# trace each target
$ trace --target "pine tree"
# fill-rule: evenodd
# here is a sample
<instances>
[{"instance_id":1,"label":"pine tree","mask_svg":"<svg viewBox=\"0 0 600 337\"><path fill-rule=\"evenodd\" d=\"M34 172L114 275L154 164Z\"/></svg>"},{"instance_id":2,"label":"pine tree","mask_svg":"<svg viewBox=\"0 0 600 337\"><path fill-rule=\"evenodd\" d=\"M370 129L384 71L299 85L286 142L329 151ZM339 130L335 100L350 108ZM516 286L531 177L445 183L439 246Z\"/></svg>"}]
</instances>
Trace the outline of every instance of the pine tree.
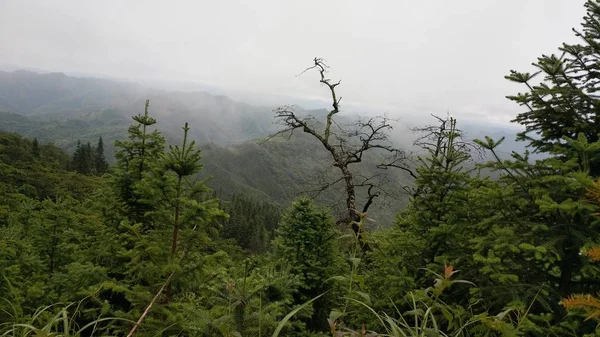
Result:
<instances>
[{"instance_id":1,"label":"pine tree","mask_svg":"<svg viewBox=\"0 0 600 337\"><path fill-rule=\"evenodd\" d=\"M90 143L83 144L78 140L76 149L73 155L71 168L72 167L76 172L87 175L93 173L92 151Z\"/></svg>"},{"instance_id":2,"label":"pine tree","mask_svg":"<svg viewBox=\"0 0 600 337\"><path fill-rule=\"evenodd\" d=\"M586 321L591 319L600 320L600 299L594 294L573 294L564 298L561 302L565 309L572 312L577 311L582 311L586 313ZM597 264L600 260L600 247L597 242L590 241L581 249L581 255L584 255L591 262ZM600 180L595 180L588 190L588 201L597 208L600 204ZM594 216L599 217L600 213L595 213Z\"/></svg>"},{"instance_id":3,"label":"pine tree","mask_svg":"<svg viewBox=\"0 0 600 337\"><path fill-rule=\"evenodd\" d=\"M400 218L398 224L401 230L413 230L420 234L427 244L423 252L423 258L422 265L436 262L436 257L443 251L455 250L457 246L450 247L459 242L458 237L461 225L464 221L458 213L463 208L465 200L464 192L469 188L470 176L474 168L474 162L468 162L472 159L470 152L475 146L463 140L462 133L456 126L457 120L451 117L446 119L438 118L440 124L438 130L428 135L428 139L422 139L426 153L418 158L420 166L417 170L415 193L408 212L412 215L407 218Z\"/></svg>"},{"instance_id":4,"label":"pine tree","mask_svg":"<svg viewBox=\"0 0 600 337\"><path fill-rule=\"evenodd\" d=\"M39 144L37 138L34 138L32 145L32 153L35 158L39 158L40 156L40 151Z\"/></svg>"},{"instance_id":5,"label":"pine tree","mask_svg":"<svg viewBox=\"0 0 600 337\"><path fill-rule=\"evenodd\" d=\"M528 155L513 154L513 160L501 161L495 152L499 143L489 138L481 142L497 159L488 166L503 173L497 183L488 183L489 189L479 200L492 202L489 208L500 212L483 218L479 230L490 234L473 241L477 251L474 256L480 264L480 269L497 281L518 290L516 285L524 281L544 288L548 309L553 311L555 320L565 314L557 304L559 298L574 292L597 292L598 287L586 280L599 272L596 267L586 266L579 253L585 241L598 239L590 207L585 201L585 191L600 174L600 118L597 101L600 48L598 41L600 34L600 3L590 0L585 3L586 12L582 31L574 30L576 36L581 39L581 44L562 44L559 55L542 55L534 65L538 71L533 74L513 71L505 78L526 85L527 92L507 97L526 108L513 120L526 128L517 138L526 141L534 150L545 154L547 158L530 164ZM494 287L482 288L482 297L490 298ZM537 85L531 82L539 75L544 76ZM513 296L525 297L515 292ZM530 291L529 298L536 296Z\"/></svg>"},{"instance_id":6,"label":"pine tree","mask_svg":"<svg viewBox=\"0 0 600 337\"><path fill-rule=\"evenodd\" d=\"M589 143L598 142L600 131L600 113L596 94L598 90L600 65L597 61L600 56L600 45L598 41L600 34L600 4L594 0L588 0L585 5L587 12L584 19L582 32L574 30L576 36L581 39L581 44L564 44L560 49L560 57L553 54L541 56L534 65L538 70L533 74L513 71L506 77L509 81L525 84L528 91L507 97L528 109L520 114L512 121L525 126L525 131L519 134L519 139L528 141L534 149L543 152L552 151L556 145L562 147L568 146L563 140L563 136L575 141L579 134L583 134ZM596 177L600 175L600 161L597 160L600 153L595 153L591 155L596 159L591 162L591 174ZM533 80L540 74L544 77L539 84L532 84Z\"/></svg>"},{"instance_id":7,"label":"pine tree","mask_svg":"<svg viewBox=\"0 0 600 337\"><path fill-rule=\"evenodd\" d=\"M112 180L118 191L119 199L126 205L128 218L134 223L144 223L146 213L154 209L153 205L145 203L141 200L141 196L138 191L138 186L143 177L143 175L149 171L148 166L159 159L164 150L165 139L158 130L150 132L149 128L156 124L156 120L149 116L149 100L147 100L145 106L144 115L139 115L132 117L135 123L128 128L128 141L115 141L117 163L115 169L115 173ZM148 222L143 226L151 226Z\"/></svg>"},{"instance_id":8,"label":"pine tree","mask_svg":"<svg viewBox=\"0 0 600 337\"><path fill-rule=\"evenodd\" d=\"M234 195L230 202L225 204L224 209L229 215L229 218L224 221L222 225L221 235L225 238L231 238L235 239L238 245L252 252L257 253L266 251L273 237L280 218L280 212L279 208L269 203L263 202L258 202L242 195Z\"/></svg>"},{"instance_id":9,"label":"pine tree","mask_svg":"<svg viewBox=\"0 0 600 337\"><path fill-rule=\"evenodd\" d=\"M225 215L218 207L218 200L206 197L208 190L202 181L195 180L191 177L200 171L202 167L200 163L200 152L195 146L195 141L188 140L189 125L185 122L182 146L169 146L170 151L163 155L157 166L151 168L152 172L150 178L143 181L142 189L145 201L155 206L156 210L151 212L156 229L162 224L169 224L171 235L169 254L169 263L181 265L187 254L189 249L195 250L200 248L195 241L202 230L207 230L206 226L213 222L215 218ZM170 282L166 288L167 299L172 296L172 286Z\"/></svg>"},{"instance_id":10,"label":"pine tree","mask_svg":"<svg viewBox=\"0 0 600 337\"><path fill-rule=\"evenodd\" d=\"M599 239L592 215L593 208L585 202L585 192L592 182L589 157L600 149L600 143L589 144L582 133L576 140L564 137L567 146L555 147L557 153L549 153L552 157L530 163L527 155L513 154L513 160L496 160L487 164L490 169L501 171L498 181L484 181L472 194L479 204L474 212L479 220L473 224L472 232L485 233L470 239L473 259L464 265L466 270L478 270L480 276L474 276L472 280L478 286L472 290L473 300L484 299L497 311L509 305L513 308L522 307L530 303L536 303L528 316L542 327L549 318L555 323L565 317L565 311L559 304L560 299L573 292L599 291L597 285L589 282L588 277L600 274L600 269L585 264L579 252L587 240ZM576 336L582 335L587 327L566 327L579 322L567 319L562 328L558 326L552 328L552 334L566 335L567 331L577 331ZM499 143L488 138L480 143L497 158L496 149Z\"/></svg>"},{"instance_id":11,"label":"pine tree","mask_svg":"<svg viewBox=\"0 0 600 337\"><path fill-rule=\"evenodd\" d=\"M106 176L107 184L96 196L105 227L100 234L106 240L105 246L114 251L109 255L99 254L98 258L102 261L102 265L109 268L116 287L107 289L107 294L113 313L135 320L167 278L165 266L169 266L167 224L156 221L153 213L159 209L159 205L150 203L150 195L160 193L157 189L147 187L161 161L164 151L165 140L157 129L151 132L148 128L156 123L155 119L149 116L149 101L146 101L144 114L133 117L134 123L128 128L128 139L115 142L117 160L114 169Z\"/></svg>"},{"instance_id":12,"label":"pine tree","mask_svg":"<svg viewBox=\"0 0 600 337\"><path fill-rule=\"evenodd\" d=\"M83 165L81 152L82 152L80 139L77 142L76 148L72 156L70 167L73 171L79 172L80 169Z\"/></svg>"},{"instance_id":13,"label":"pine tree","mask_svg":"<svg viewBox=\"0 0 600 337\"><path fill-rule=\"evenodd\" d=\"M137 319L154 296L159 292L160 304L155 304L153 311L143 322L148 329L158 329L173 323L172 329L176 330L180 323L174 314L183 293L200 292L205 271L202 263L210 258L207 247L211 240L209 236L215 232L216 219L225 215L219 208L219 201L210 197L211 194L202 181L194 178L202 167L200 163L200 152L189 138L189 125L185 123L182 145L170 146L168 152L163 149L164 140L158 132L148 134L143 127L144 123L151 125L157 121L148 117L147 108L145 116L135 119L140 124L130 127L130 142L118 142L117 163L110 176L112 191L104 196L110 200L113 195L116 208L122 203L125 207L116 213L112 211L113 207L105 207L104 211L113 230L106 235L118 238L119 245L116 262L119 266L111 270L119 282L112 296L126 298L115 305L114 311L127 310L126 318ZM129 188L131 194L123 193L123 187ZM136 199L122 199L131 195Z\"/></svg>"},{"instance_id":14,"label":"pine tree","mask_svg":"<svg viewBox=\"0 0 600 337\"><path fill-rule=\"evenodd\" d=\"M340 271L341 259L336 242L336 233L332 219L326 210L317 208L310 198L300 198L293 202L291 206L284 214L277 232L278 235L275 240L276 256L289 264L292 273L300 277L301 284L297 298L296 303L301 304L323 293L329 289L329 279ZM332 307L329 297L325 297L314 303L314 310L310 319L306 320L308 330L322 331L327 328L326 320Z\"/></svg>"},{"instance_id":15,"label":"pine tree","mask_svg":"<svg viewBox=\"0 0 600 337\"><path fill-rule=\"evenodd\" d=\"M94 150L94 165L96 173L96 174L100 175L105 174L108 168L108 164L104 156L104 150L103 141L102 137L99 137L97 146Z\"/></svg>"},{"instance_id":16,"label":"pine tree","mask_svg":"<svg viewBox=\"0 0 600 337\"><path fill-rule=\"evenodd\" d=\"M430 286L431 279L425 268L438 271L440 266L455 264L462 269L465 257L469 255L468 240L478 234L470 232L473 221L467 214L471 203L476 203L468 197L473 188L475 168L471 152L478 150L475 144L464 139L462 133L457 127L457 120L451 117L443 118L436 117L439 124L417 129L422 136L415 142L425 151L417 157L419 166L415 170L415 184L411 191L412 197L407 208L398 214L395 226L390 230L379 236L380 249L373 254L373 269L380 274L386 274L387 278L373 277L370 291L377 298L392 298L396 305L402 305L403 299L406 289L423 288ZM379 304L387 308L391 303L386 300Z\"/></svg>"},{"instance_id":17,"label":"pine tree","mask_svg":"<svg viewBox=\"0 0 600 337\"><path fill-rule=\"evenodd\" d=\"M84 147L84 156L85 170L84 174L93 174L94 172L93 150L90 142L87 142Z\"/></svg>"}]
</instances>

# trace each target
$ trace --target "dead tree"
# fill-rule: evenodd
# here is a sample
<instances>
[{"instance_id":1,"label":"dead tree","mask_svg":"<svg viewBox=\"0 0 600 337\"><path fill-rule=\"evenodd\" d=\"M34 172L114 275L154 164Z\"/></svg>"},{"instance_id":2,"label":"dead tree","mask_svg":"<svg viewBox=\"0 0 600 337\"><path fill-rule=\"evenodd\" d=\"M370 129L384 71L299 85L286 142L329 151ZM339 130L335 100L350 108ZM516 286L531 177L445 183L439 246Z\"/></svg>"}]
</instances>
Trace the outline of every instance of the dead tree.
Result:
<instances>
[{"instance_id":1,"label":"dead tree","mask_svg":"<svg viewBox=\"0 0 600 337\"><path fill-rule=\"evenodd\" d=\"M475 142L466 139L463 131L459 129L455 129L451 128L452 121L456 120L448 115L444 117L440 117L434 114L430 114L437 122L436 124L413 128L410 130L420 136L414 141L413 145L424 150L432 150L434 156L438 156L440 152L446 151L447 140L451 135L455 138L453 142L454 148L458 151L472 154L481 159L483 155L482 149Z\"/></svg>"},{"instance_id":2,"label":"dead tree","mask_svg":"<svg viewBox=\"0 0 600 337\"><path fill-rule=\"evenodd\" d=\"M444 117L440 117L434 114L430 114L437 122L421 127L410 128L412 132L418 135L417 139L413 142L413 146L424 152L420 155L438 158L443 154L447 153L448 147L451 144L453 152L468 155L468 162L475 163L474 158L483 159L484 152L481 147L471 140L466 139L464 132L456 127L456 120L448 114ZM391 168L400 168L408 171L413 178L417 179L415 172L405 166L405 162L401 160L392 160L387 163L380 164L379 167L384 169ZM409 187L405 187L406 192L410 194L414 198L421 194L422 190L418 188ZM445 162L441 164L450 167L450 162L456 158L447 156L443 156Z\"/></svg>"},{"instance_id":3,"label":"dead tree","mask_svg":"<svg viewBox=\"0 0 600 337\"><path fill-rule=\"evenodd\" d=\"M326 86L331 96L332 108L327 114L323 125L313 116L299 116L291 106L285 106L275 109L275 118L284 128L272 136L287 134L289 138L298 129L310 135L320 142L333 161L332 165L339 170L340 176L334 182L325 184L318 191L322 191L338 183L343 183L346 196L346 202L347 214L337 222L349 225L357 236L364 250L371 250L364 236L364 229L360 221L374 201L382 192L377 183L373 181L373 177L361 177L356 175L351 168L354 164L362 162L365 154L370 151L379 151L394 159L394 166L411 171L402 162L406 157L403 151L394 148L389 139L389 133L392 129L391 122L396 121L385 116L364 118L360 118L349 125L344 126L336 122L335 116L340 112L340 105L341 97L337 96L336 89L341 82L333 82L326 77L328 67L322 58L315 58L312 66L304 70L301 74L313 70L319 71L320 83ZM364 187L367 193L366 200L363 205L357 205L357 187Z\"/></svg>"}]
</instances>

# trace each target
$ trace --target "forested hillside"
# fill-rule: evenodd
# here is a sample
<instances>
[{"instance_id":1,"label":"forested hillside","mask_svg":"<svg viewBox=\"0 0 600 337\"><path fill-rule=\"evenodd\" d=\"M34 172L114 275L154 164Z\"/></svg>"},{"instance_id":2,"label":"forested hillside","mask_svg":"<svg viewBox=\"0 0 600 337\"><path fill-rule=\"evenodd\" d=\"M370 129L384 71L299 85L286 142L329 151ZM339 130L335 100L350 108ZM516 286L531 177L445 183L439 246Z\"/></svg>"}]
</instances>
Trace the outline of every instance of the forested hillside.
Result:
<instances>
[{"instance_id":1,"label":"forested hillside","mask_svg":"<svg viewBox=\"0 0 600 337\"><path fill-rule=\"evenodd\" d=\"M191 136L199 142L213 142L226 145L261 137L268 134L274 130L271 120L271 108L253 106L237 102L222 96L213 96L203 92L169 92L147 88L136 84L89 78L77 78L58 73L40 74L26 71L0 72L0 130L8 132L17 132L26 136L37 137L44 142L53 142L58 146L72 151L78 139L92 142L102 135L109 145L106 152L112 161L112 142L125 136L130 116L142 110L146 99L152 99L152 111L161 118L161 127L168 139L179 139L179 126L186 121L198 125L196 130L192 131Z\"/></svg>"},{"instance_id":2,"label":"forested hillside","mask_svg":"<svg viewBox=\"0 0 600 337\"><path fill-rule=\"evenodd\" d=\"M181 124L187 121L199 128L190 130L190 137L202 144L205 169L200 176L211 179L206 184L227 198L235 194L249 195L258 200L277 204L283 207L300 195L313 195L326 178L332 178L327 174L330 163L325 159L323 151L318 145L302 136L293 136L291 143L275 139L264 143L265 137L276 131L270 108L253 106L233 101L225 97L200 92L186 93L155 90L131 84L98 79L75 78L56 73L44 74L22 71L0 72L0 130L37 138L41 143L52 143L70 153L75 152L78 142L94 144L101 136L104 141L105 157L109 163L114 162L113 142L126 136L131 114L137 111L143 111L145 96L152 97L149 111L160 117L156 125L170 142L181 141L179 130ZM400 189L408 183L405 174L390 173L390 192L384 202L375 206L374 218L378 219L377 225L389 226L397 209L406 205L407 195ZM318 200L336 208L340 191L328 191ZM306 111L296 106L298 113L311 114L322 120L326 114L326 110ZM381 173L374 166L363 165L362 172L366 177ZM351 121L350 117L340 116L339 123ZM321 160L315 160L315 155L320 156Z\"/></svg>"},{"instance_id":3,"label":"forested hillside","mask_svg":"<svg viewBox=\"0 0 600 337\"><path fill-rule=\"evenodd\" d=\"M333 213L338 215L344 211L344 186L339 184L320 192L323 186L336 180L336 169L321 146L308 136L299 133L289 140L277 138L264 142L248 142L231 147L203 146L202 151L204 167L201 176L209 178L206 184L226 198L233 193L241 193L259 200L264 200L284 207L300 195L315 197L318 202L331 208ZM399 170L381 170L375 166L384 160L384 154L371 154L368 159L358 167L357 173L361 179L372 177L380 180L386 193L381 196L370 212L372 219L377 220L369 225L388 227L392 224L395 213L406 205L409 195L403 188L412 184L412 180L407 173ZM362 201L365 195L360 195Z\"/></svg>"},{"instance_id":4,"label":"forested hillside","mask_svg":"<svg viewBox=\"0 0 600 337\"><path fill-rule=\"evenodd\" d=\"M253 142L269 135L277 130L272 118L272 110L276 107L256 106L234 101L224 96L217 96L202 92L176 92L154 89L131 83L92 78L77 78L58 73L42 74L23 70L10 72L0 71L0 131L17 133L30 137L36 137L44 143L51 142L69 152L73 151L78 140L94 142L101 135L107 142L106 150L108 161L113 162L113 141L125 137L131 114L142 112L146 98L151 100L151 111L162 118L158 125L169 140L179 140L179 125L185 121L196 124L198 129L191 132L191 136L201 144L212 143L221 146L233 146L248 141ZM463 128L470 137L477 137L488 131L509 138L503 146L503 154L508 154L513 150L522 151L524 145L513 142L512 138L517 129L496 126L468 123ZM391 139L400 146L410 149L412 136L406 136L410 127L418 126L415 121L401 116L397 132ZM325 117L327 110L306 110L294 105L295 110L311 114L320 120ZM345 114L338 117L345 122L351 121L354 116ZM423 124L432 119L424 116Z\"/></svg>"},{"instance_id":5,"label":"forested hillside","mask_svg":"<svg viewBox=\"0 0 600 337\"><path fill-rule=\"evenodd\" d=\"M392 143L392 121L388 116L344 117L339 92L342 83L328 77L326 61L317 57L302 76L313 76L330 97L331 109L312 113L292 105L275 108L269 137L253 127L245 135L261 134L258 141L235 144L200 144L199 133L220 134L219 123L200 125L200 117L174 113L172 106L193 110L202 105L199 94L156 94L157 103L140 97L115 104L114 118L102 118L115 93L99 82L69 79L59 74L2 73L3 127L20 133L0 132L0 336L327 336L338 337L395 336L511 337L522 336L600 336L600 217L600 103L597 98L600 51L600 1L588 0L579 44L564 44L557 54L542 55L534 64L535 73L511 71L506 77L520 93L506 97L522 109L513 119L524 131L516 136L538 155L534 160L527 151L505 158L499 151L505 139L486 136L472 141L461 128L461 121L449 115L417 129L418 156ZM28 137L45 129L53 136L70 125L84 130L89 138L72 138L76 144L69 152L50 142L54 139ZM48 83L32 90L49 93L34 100L26 99L29 77L47 76ZM104 143L114 136L114 160L109 165ZM233 111L245 110L239 103L227 101ZM118 91L127 95L138 87L130 86ZM100 124L110 119L120 127Z\"/></svg>"},{"instance_id":6,"label":"forested hillside","mask_svg":"<svg viewBox=\"0 0 600 337\"><path fill-rule=\"evenodd\" d=\"M159 117L156 125L170 142L181 141L180 125L186 121L198 128L190 130L190 137L198 142L202 148L205 168L200 176L211 179L206 184L227 199L234 194L245 194L262 201L275 203L283 207L300 195L315 196L318 189L327 181L333 181L331 162L326 159L327 151L304 135L295 134L289 142L273 139L263 142L269 135L277 131L273 118L272 108L253 106L233 101L223 96L215 96L202 92L170 92L148 88L131 83L89 78L77 78L58 73L39 74L27 71L0 72L0 131L11 132L37 139L43 144L54 144L69 153L76 151L78 142L95 144L100 136L104 141L104 156L109 163L115 163L113 141L125 138L131 115L143 110L145 99L151 98L149 111ZM407 172L392 171L382 172L375 165L384 160L380 154L361 164L360 173L364 178L382 175L388 186L371 211L374 221L370 226L390 226L397 211L406 205L409 196L403 188L412 182ZM419 151L408 140L414 137L401 117L389 139L398 147L410 151ZM318 201L331 207L335 213L343 212L343 187L339 186L319 194ZM313 116L323 122L328 110L305 110L298 106L293 107L298 114ZM355 117L344 112L336 118L339 124L352 123ZM474 125L465 130L468 136L481 135L482 126ZM505 159L512 148L523 148L512 143L500 149L499 154ZM515 130L499 129L498 133L512 138Z\"/></svg>"}]
</instances>

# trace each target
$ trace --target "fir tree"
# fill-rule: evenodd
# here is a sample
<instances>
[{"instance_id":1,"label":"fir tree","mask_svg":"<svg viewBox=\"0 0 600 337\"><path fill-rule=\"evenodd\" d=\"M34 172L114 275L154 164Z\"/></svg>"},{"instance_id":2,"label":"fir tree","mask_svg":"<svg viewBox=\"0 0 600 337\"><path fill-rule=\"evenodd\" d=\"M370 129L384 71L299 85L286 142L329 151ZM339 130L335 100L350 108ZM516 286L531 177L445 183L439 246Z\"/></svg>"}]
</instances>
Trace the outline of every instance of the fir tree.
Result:
<instances>
[{"instance_id":1,"label":"fir tree","mask_svg":"<svg viewBox=\"0 0 600 337\"><path fill-rule=\"evenodd\" d=\"M519 139L529 141L531 146L536 150L543 152L553 151L555 146L568 146L563 140L564 136L574 141L582 133L589 143L598 142L600 131L600 116L597 99L599 63L597 61L600 56L600 45L598 41L600 34L600 5L597 1L589 0L585 5L587 12L584 18L582 31L574 30L576 36L581 39L581 44L562 44L559 56L554 54L540 56L534 66L537 68L535 74L513 71L506 77L509 81L525 84L527 92L507 97L527 108L525 112L520 113L513 121L525 126L525 131L519 134ZM600 161L593 160L591 171L593 176L600 176ZM539 84L532 83L540 74L544 77ZM600 153L593 153L593 157L598 157Z\"/></svg>"},{"instance_id":2,"label":"fir tree","mask_svg":"<svg viewBox=\"0 0 600 337\"><path fill-rule=\"evenodd\" d=\"M231 200L225 204L224 209L229 215L229 218L224 221L222 225L221 235L225 238L233 238L242 247L252 252L258 253L266 251L273 237L280 218L280 212L279 208L269 203L256 201L241 195L235 195Z\"/></svg>"},{"instance_id":3,"label":"fir tree","mask_svg":"<svg viewBox=\"0 0 600 337\"><path fill-rule=\"evenodd\" d=\"M188 249L198 249L197 243L189 242L197 240L198 232L208 229L204 226L211 224L215 218L225 214L218 209L218 200L204 197L208 191L202 181L192 180L192 176L198 173L202 167L200 163L200 152L195 146L195 141L189 141L188 137L189 129L188 123L185 122L182 146L169 146L170 151L163 155L157 166L153 167L151 175L144 181L142 189L146 201L157 208L152 213L157 228L161 223L170 225L171 236L169 252L169 264L181 264L187 253ZM172 286L170 281L166 288L166 294L169 299L172 294Z\"/></svg>"},{"instance_id":4,"label":"fir tree","mask_svg":"<svg viewBox=\"0 0 600 337\"><path fill-rule=\"evenodd\" d=\"M97 146L94 150L94 163L96 174L100 175L105 174L108 168L108 164L106 161L104 154L104 150L103 141L102 137L99 137Z\"/></svg>"},{"instance_id":5,"label":"fir tree","mask_svg":"<svg viewBox=\"0 0 600 337\"><path fill-rule=\"evenodd\" d=\"M114 310L126 310L128 319L137 319L157 292L162 305L156 304L151 315L145 319L145 325L151 329L165 326L165 319L172 323L170 314L173 307L178 305L177 299L184 293L198 291L204 272L201 263L211 256L204 253L217 218L225 215L219 208L219 201L210 197L209 191L202 181L192 178L201 170L200 152L189 138L189 127L187 123L183 127L184 132L182 145L170 146L166 153L162 145L164 141L158 132L147 134L141 123L130 128L130 142L118 142L121 147L118 153L116 166L111 175L113 191L105 196L117 195L116 206L122 203L126 206L120 212L112 213L109 207L104 209L114 227L111 235L119 238L118 268L113 270L119 284L113 295L126 298ZM123 187L130 188L135 200L124 200ZM137 118L135 122L156 123L145 114L145 118Z\"/></svg>"},{"instance_id":6,"label":"fir tree","mask_svg":"<svg viewBox=\"0 0 600 337\"><path fill-rule=\"evenodd\" d=\"M418 157L418 166L415 171L415 184L410 190L412 197L407 208L398 214L395 226L377 238L381 248L373 254L373 269L376 276L371 279L371 291L375 298L391 298L393 302L385 300L378 304L389 310L394 310L392 303L399 306L403 305L406 289L423 288L430 286L431 276L425 269L438 270L441 264L456 264L463 269L464 259L470 254L467 241L478 233L470 232L472 221L465 212L469 208L471 201L469 196L473 185L472 175L475 168L470 152L479 151L475 144L464 139L455 119L451 117L443 118L436 117L438 124L417 129L420 135L415 143L424 150ZM384 279L377 275L387 275Z\"/></svg>"},{"instance_id":7,"label":"fir tree","mask_svg":"<svg viewBox=\"0 0 600 337\"><path fill-rule=\"evenodd\" d=\"M40 150L38 140L37 138L34 138L32 145L32 153L35 158L39 158L40 156Z\"/></svg>"},{"instance_id":8,"label":"fir tree","mask_svg":"<svg viewBox=\"0 0 600 337\"><path fill-rule=\"evenodd\" d=\"M141 196L137 190L139 184L142 179L144 174L148 172L148 165L158 160L163 152L164 148L165 140L158 130L150 131L148 128L156 124L156 120L149 116L149 100L147 100L145 106L144 115L139 115L132 117L135 123L128 128L128 141L115 141L117 163L113 182L116 186L119 192L119 198L127 207L126 213L133 223L143 223L147 212L151 211L154 207L141 201ZM145 222L144 226L151 226Z\"/></svg>"},{"instance_id":9,"label":"fir tree","mask_svg":"<svg viewBox=\"0 0 600 337\"><path fill-rule=\"evenodd\" d=\"M326 210L317 208L309 198L298 198L285 213L282 218L275 241L276 256L290 265L292 273L299 276L301 283L296 303L301 304L321 294L330 289L328 281L341 269L341 259L336 242L336 233L333 220ZM319 331L326 330L326 318L332 308L331 298L326 297L315 302L312 317L306 321L308 329Z\"/></svg>"},{"instance_id":10,"label":"fir tree","mask_svg":"<svg viewBox=\"0 0 600 337\"><path fill-rule=\"evenodd\" d=\"M470 153L476 146L464 140L461 132L457 127L457 120L450 117L445 119L438 118L439 125L431 127L424 128L425 136L417 141L426 152L418 157L419 166L416 170L416 177L413 197L407 210L399 215L397 226L400 231L414 235L420 239L410 242L414 245L418 242L422 243L420 261L412 261L414 267L443 262L449 263L453 261L435 261L441 253L456 250L461 242L459 235L465 220L458 214L463 208L465 200L465 192L469 189L470 174L474 167ZM461 255L456 251L456 255Z\"/></svg>"},{"instance_id":11,"label":"fir tree","mask_svg":"<svg viewBox=\"0 0 600 337\"><path fill-rule=\"evenodd\" d=\"M72 159L72 163L71 167L77 172L79 173L88 175L93 173L93 169L92 150L90 143L83 144L78 140L76 149L73 155Z\"/></svg>"}]
</instances>

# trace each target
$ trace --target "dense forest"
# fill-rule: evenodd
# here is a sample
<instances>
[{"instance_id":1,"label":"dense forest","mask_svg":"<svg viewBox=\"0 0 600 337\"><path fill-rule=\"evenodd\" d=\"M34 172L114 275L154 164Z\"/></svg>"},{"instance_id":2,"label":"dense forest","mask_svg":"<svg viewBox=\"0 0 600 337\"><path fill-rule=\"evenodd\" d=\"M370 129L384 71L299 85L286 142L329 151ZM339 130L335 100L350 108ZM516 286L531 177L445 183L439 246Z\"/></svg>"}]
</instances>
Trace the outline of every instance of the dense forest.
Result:
<instances>
[{"instance_id":1,"label":"dense forest","mask_svg":"<svg viewBox=\"0 0 600 337\"><path fill-rule=\"evenodd\" d=\"M600 82L600 1L589 0L582 29L574 31L581 44L564 44L557 54L543 55L534 63L535 73L511 71L505 78L522 86L523 92L506 97L523 109L513 120L525 130L516 137L536 154L514 152L508 160L497 152L504 139L485 138L472 141L465 137L460 121L450 116L438 117L435 124L415 129L420 153L415 157L390 145L391 124L387 117L360 119L344 126L339 121L338 82L328 79L325 61L317 58L304 76L314 75L331 96L332 109L318 119L287 106L274 111L280 130L262 142L286 142L295 131L324 151L313 159L324 161L334 182L320 185L313 196L337 187L342 192L320 195L337 199L338 210L328 208L309 194L284 205L256 197L260 194L210 189L202 173L205 157L193 138L194 125L183 122L176 142L167 141L146 101L122 138L114 142L114 161L104 155L104 140L79 142L69 153L54 145L9 132L0 133L0 336L505 336L600 336L600 231L600 102L596 93ZM389 181L366 175L360 165L368 164L383 171L398 171L412 178L401 191L410 198L407 207L389 211L397 214L388 227L375 226L370 207L391 192ZM264 184L268 184L272 168L264 167Z\"/></svg>"}]
</instances>

